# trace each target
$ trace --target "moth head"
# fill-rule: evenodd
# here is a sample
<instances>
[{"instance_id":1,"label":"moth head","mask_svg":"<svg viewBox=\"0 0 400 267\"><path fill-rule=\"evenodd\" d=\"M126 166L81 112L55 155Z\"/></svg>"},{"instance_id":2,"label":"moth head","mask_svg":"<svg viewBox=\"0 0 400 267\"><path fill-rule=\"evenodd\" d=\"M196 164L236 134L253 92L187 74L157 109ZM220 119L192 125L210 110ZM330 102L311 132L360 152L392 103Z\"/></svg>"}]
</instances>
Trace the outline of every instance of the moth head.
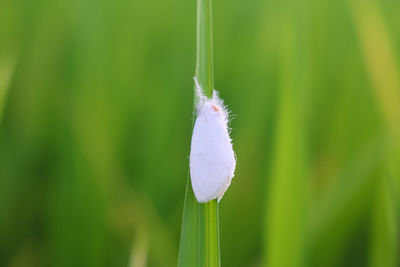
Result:
<instances>
[{"instance_id":1,"label":"moth head","mask_svg":"<svg viewBox=\"0 0 400 267\"><path fill-rule=\"evenodd\" d=\"M220 112L221 110L217 105L213 104L211 104L212 109L216 112Z\"/></svg>"}]
</instances>

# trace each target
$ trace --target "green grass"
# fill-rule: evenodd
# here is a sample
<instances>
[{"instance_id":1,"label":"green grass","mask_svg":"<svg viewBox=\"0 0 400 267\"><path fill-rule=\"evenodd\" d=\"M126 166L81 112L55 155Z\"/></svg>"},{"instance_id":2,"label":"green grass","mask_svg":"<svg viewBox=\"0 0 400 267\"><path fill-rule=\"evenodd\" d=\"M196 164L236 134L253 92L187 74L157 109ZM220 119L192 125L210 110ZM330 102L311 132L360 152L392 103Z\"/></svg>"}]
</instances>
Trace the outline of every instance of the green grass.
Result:
<instances>
[{"instance_id":1,"label":"green grass","mask_svg":"<svg viewBox=\"0 0 400 267\"><path fill-rule=\"evenodd\" d=\"M178 260L178 266L183 267L187 266L212 267L220 266L219 229L218 204L216 199L203 204L198 203L195 199L190 181L190 177L188 177L187 182L180 240ZM198 0L197 7L197 41L196 66L195 75L203 89L206 96L211 98L214 87L213 60L213 43L212 20L212 0ZM194 106L198 102L195 93Z\"/></svg>"},{"instance_id":2,"label":"green grass","mask_svg":"<svg viewBox=\"0 0 400 267\"><path fill-rule=\"evenodd\" d=\"M391 0L351 0L213 1L214 44L206 40L211 38L209 12L202 15L204 26L197 33L201 35L196 64L196 11L206 10L207 4L196 10L196 1L180 0L129 1L125 0L1 0L0 8L0 266L14 267L67 266L104 267L109 266L152 267L177 266L197 266L211 260L216 264L220 253L221 265L231 267L295 266L308 267L364 267L399 266L400 178L400 19L400 2ZM193 66L207 94L213 89L213 71L216 86L235 117L231 123L234 146L238 159L235 178L220 204L199 205L194 198L188 173L193 103ZM218 245L218 215L219 219L220 251Z\"/></svg>"}]
</instances>

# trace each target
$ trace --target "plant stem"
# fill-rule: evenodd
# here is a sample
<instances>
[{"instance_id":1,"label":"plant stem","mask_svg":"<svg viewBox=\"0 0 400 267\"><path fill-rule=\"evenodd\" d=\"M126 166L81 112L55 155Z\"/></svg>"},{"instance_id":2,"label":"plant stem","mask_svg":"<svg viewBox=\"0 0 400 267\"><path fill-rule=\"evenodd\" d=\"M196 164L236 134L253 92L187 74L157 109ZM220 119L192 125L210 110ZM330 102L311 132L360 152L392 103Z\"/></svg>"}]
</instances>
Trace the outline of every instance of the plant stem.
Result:
<instances>
[{"instance_id":1,"label":"plant stem","mask_svg":"<svg viewBox=\"0 0 400 267\"><path fill-rule=\"evenodd\" d=\"M199 204L196 200L191 185L190 178L188 178L185 198L178 262L178 267L220 267L219 235L218 200L213 200L203 204ZM197 38L196 69L195 74L197 79L202 87L204 94L211 99L214 86L213 67L213 52L212 29L212 0L197 0ZM196 98L193 104L197 104Z\"/></svg>"},{"instance_id":2,"label":"plant stem","mask_svg":"<svg viewBox=\"0 0 400 267\"><path fill-rule=\"evenodd\" d=\"M212 0L197 0L197 43L196 76L200 84L203 88L204 92L207 97L211 97L214 86L213 65L213 49L212 26Z\"/></svg>"},{"instance_id":3,"label":"plant stem","mask_svg":"<svg viewBox=\"0 0 400 267\"><path fill-rule=\"evenodd\" d=\"M205 95L210 98L214 87L213 60L213 45L212 22L212 0L197 0L197 51L196 72L196 76L200 84L203 88ZM216 200L200 205L199 214L199 239L200 243L199 252L199 266L205 266L209 267L220 266L219 239L219 229L218 204Z\"/></svg>"},{"instance_id":4,"label":"plant stem","mask_svg":"<svg viewBox=\"0 0 400 267\"><path fill-rule=\"evenodd\" d=\"M204 219L205 221L205 227L206 249L206 254L207 262L206 266L220 266L219 239L219 219L218 204L216 200L212 200L204 205L205 215Z\"/></svg>"}]
</instances>

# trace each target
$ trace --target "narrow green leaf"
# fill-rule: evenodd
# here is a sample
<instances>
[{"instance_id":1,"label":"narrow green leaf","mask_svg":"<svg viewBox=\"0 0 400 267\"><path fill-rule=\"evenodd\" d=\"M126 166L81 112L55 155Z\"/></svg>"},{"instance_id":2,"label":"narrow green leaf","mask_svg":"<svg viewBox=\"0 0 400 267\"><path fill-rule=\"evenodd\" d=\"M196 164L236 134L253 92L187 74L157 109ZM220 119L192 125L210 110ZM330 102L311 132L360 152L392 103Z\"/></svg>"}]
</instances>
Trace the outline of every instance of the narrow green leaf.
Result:
<instances>
[{"instance_id":1,"label":"narrow green leaf","mask_svg":"<svg viewBox=\"0 0 400 267\"><path fill-rule=\"evenodd\" d=\"M0 122L1 122L3 111L5 104L5 102L11 79L13 74L15 62L15 58L14 57L10 55L11 56L2 56L0 59Z\"/></svg>"},{"instance_id":2,"label":"narrow green leaf","mask_svg":"<svg viewBox=\"0 0 400 267\"><path fill-rule=\"evenodd\" d=\"M214 86L213 65L213 49L212 26L212 0L198 0L197 5L197 40L196 69L195 73L197 78L203 89L206 96L211 97Z\"/></svg>"},{"instance_id":3,"label":"narrow green leaf","mask_svg":"<svg viewBox=\"0 0 400 267\"><path fill-rule=\"evenodd\" d=\"M394 191L392 189L394 184L390 176L384 171L378 178L374 202L374 207L372 215L371 242L369 267L377 267L382 266L393 267L398 266L398 245L397 222L396 205Z\"/></svg>"},{"instance_id":4,"label":"narrow green leaf","mask_svg":"<svg viewBox=\"0 0 400 267\"><path fill-rule=\"evenodd\" d=\"M310 180L308 166L308 154L306 140L307 121L306 116L306 88L307 65L301 64L305 45L299 32L301 28L297 26L298 22L294 17L295 11L288 16L293 18L282 21L280 37L280 72L281 78L278 114L272 171L266 195L267 202L265 212L266 216L265 223L265 261L264 266L283 267L297 267L304 266L305 259L306 233L306 222L308 214L308 193Z\"/></svg>"},{"instance_id":5,"label":"narrow green leaf","mask_svg":"<svg viewBox=\"0 0 400 267\"><path fill-rule=\"evenodd\" d=\"M220 267L218 202L214 200L204 204L199 204L196 200L193 193L189 175L188 177L185 198L179 251L178 262L178 267L192 267L196 266L203 267ZM198 0L197 5L197 40L196 69L195 74L207 97L211 97L214 85L213 68L213 52L212 29L212 0ZM197 101L195 98L194 107Z\"/></svg>"},{"instance_id":6,"label":"narrow green leaf","mask_svg":"<svg viewBox=\"0 0 400 267\"><path fill-rule=\"evenodd\" d=\"M198 241L199 235L198 231L199 227L199 213L200 205L195 199L190 180L190 178L188 175L185 197L184 204L183 217L182 221L180 243L179 248L178 263L178 267L194 266L198 266L198 256L199 246Z\"/></svg>"}]
</instances>

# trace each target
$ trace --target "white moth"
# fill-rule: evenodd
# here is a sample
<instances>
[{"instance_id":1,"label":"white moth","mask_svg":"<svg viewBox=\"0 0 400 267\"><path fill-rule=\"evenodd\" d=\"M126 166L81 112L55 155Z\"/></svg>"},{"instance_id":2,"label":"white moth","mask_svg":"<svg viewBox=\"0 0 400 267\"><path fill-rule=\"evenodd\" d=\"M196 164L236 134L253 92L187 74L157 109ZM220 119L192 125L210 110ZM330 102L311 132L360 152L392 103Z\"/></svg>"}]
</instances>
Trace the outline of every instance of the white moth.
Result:
<instances>
[{"instance_id":1,"label":"white moth","mask_svg":"<svg viewBox=\"0 0 400 267\"><path fill-rule=\"evenodd\" d=\"M217 93L214 89L212 98L210 99L205 96L196 78L194 78L196 86L199 102L197 106L197 117L195 123L191 142L190 163L190 173L193 190L196 198L198 202L204 203L217 198L219 202L230 184L233 177L236 164L236 160L228 130L228 113Z\"/></svg>"}]
</instances>

